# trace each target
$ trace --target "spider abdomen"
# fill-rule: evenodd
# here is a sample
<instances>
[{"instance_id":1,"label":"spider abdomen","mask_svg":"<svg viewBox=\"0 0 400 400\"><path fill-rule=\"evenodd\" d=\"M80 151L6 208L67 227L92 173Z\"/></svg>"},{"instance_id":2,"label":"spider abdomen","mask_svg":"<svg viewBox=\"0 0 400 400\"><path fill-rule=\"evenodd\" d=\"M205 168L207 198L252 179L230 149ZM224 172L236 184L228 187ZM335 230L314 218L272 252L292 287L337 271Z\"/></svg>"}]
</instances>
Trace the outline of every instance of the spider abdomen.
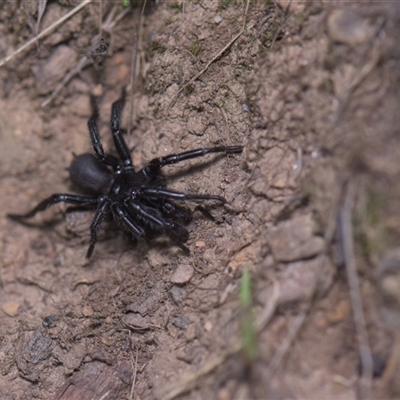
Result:
<instances>
[{"instance_id":1,"label":"spider abdomen","mask_svg":"<svg viewBox=\"0 0 400 400\"><path fill-rule=\"evenodd\" d=\"M108 192L113 182L113 176L112 172L93 155L89 153L85 153L74 158L69 169L70 177L72 182L84 191L99 194L104 194Z\"/></svg>"}]
</instances>

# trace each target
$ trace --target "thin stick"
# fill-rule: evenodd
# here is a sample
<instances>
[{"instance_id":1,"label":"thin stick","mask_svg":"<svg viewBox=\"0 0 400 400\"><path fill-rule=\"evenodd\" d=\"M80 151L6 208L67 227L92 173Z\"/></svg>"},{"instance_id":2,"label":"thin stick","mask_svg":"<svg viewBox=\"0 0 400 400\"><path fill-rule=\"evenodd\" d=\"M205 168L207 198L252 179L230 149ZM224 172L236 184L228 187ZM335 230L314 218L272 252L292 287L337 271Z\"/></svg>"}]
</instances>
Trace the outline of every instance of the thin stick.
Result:
<instances>
[{"instance_id":1,"label":"thin stick","mask_svg":"<svg viewBox=\"0 0 400 400\"><path fill-rule=\"evenodd\" d=\"M100 7L99 14L99 35L101 38L102 34L102 27L103 11L103 0L100 0L99 9Z\"/></svg>"},{"instance_id":2,"label":"thin stick","mask_svg":"<svg viewBox=\"0 0 400 400\"><path fill-rule=\"evenodd\" d=\"M383 398L389 397L390 383L394 383L394 379L396 379L398 368L400 361L400 332L397 332L394 341L391 351L384 373L382 377L382 387L384 391L380 397Z\"/></svg>"},{"instance_id":3,"label":"thin stick","mask_svg":"<svg viewBox=\"0 0 400 400\"><path fill-rule=\"evenodd\" d=\"M277 370L284 356L287 352L291 344L296 336L304 321L307 314L306 312L301 312L294 320L291 325L288 333L276 351L269 365L268 370L268 380L272 379L273 376Z\"/></svg>"},{"instance_id":4,"label":"thin stick","mask_svg":"<svg viewBox=\"0 0 400 400\"><path fill-rule=\"evenodd\" d=\"M370 40L370 46L366 46L365 52L369 54L369 60L364 65L360 66L356 69L355 75L350 83L347 88L343 97L340 102L338 109L335 116L335 122L338 122L342 114L345 110L350 100L353 93L369 75L370 75L377 65L381 57L382 52L380 43L375 43L373 42L381 31L382 27L383 27L385 22L385 18L379 18L378 21Z\"/></svg>"},{"instance_id":5,"label":"thin stick","mask_svg":"<svg viewBox=\"0 0 400 400\"><path fill-rule=\"evenodd\" d=\"M221 57L224 52L229 49L244 32L245 30L250 0L247 0L243 24L241 29L239 33L231 39L231 41L218 52L206 65L202 70L181 87L173 98L167 109L170 109L176 102L179 96L182 92L202 75L205 73L210 66L212 64Z\"/></svg>"},{"instance_id":6,"label":"thin stick","mask_svg":"<svg viewBox=\"0 0 400 400\"><path fill-rule=\"evenodd\" d=\"M135 366L135 368L133 377L131 389L130 393L129 400L132 400L133 398L133 397L135 386L137 374L138 358L138 346L136 349Z\"/></svg>"},{"instance_id":7,"label":"thin stick","mask_svg":"<svg viewBox=\"0 0 400 400\"><path fill-rule=\"evenodd\" d=\"M64 77L62 80L53 91L49 97L41 103L40 107L46 107L61 91L68 83L72 78L83 70L83 69L92 64L92 61L87 58L88 57L83 57L74 68L69 71Z\"/></svg>"},{"instance_id":8,"label":"thin stick","mask_svg":"<svg viewBox=\"0 0 400 400\"><path fill-rule=\"evenodd\" d=\"M352 223L352 213L356 191L355 183L351 182L348 185L344 202L340 212L340 225L343 253L346 269L355 327L358 340L359 353L361 362L362 370L361 380L360 380L358 397L362 399L368 398L370 394L373 374L373 362L367 334L360 289L360 285L356 267L354 249Z\"/></svg>"},{"instance_id":9,"label":"thin stick","mask_svg":"<svg viewBox=\"0 0 400 400\"><path fill-rule=\"evenodd\" d=\"M8 62L17 55L19 54L30 46L35 43L40 39L46 36L50 33L56 28L63 23L68 19L78 12L88 4L94 0L84 0L81 4L77 6L57 21L45 29L40 33L27 42L8 56L7 56L0 60L0 68Z\"/></svg>"},{"instance_id":10,"label":"thin stick","mask_svg":"<svg viewBox=\"0 0 400 400\"><path fill-rule=\"evenodd\" d=\"M133 49L132 50L131 66L130 87L130 108L128 126L128 135L131 135L132 127L133 105L134 87L134 83L136 75L136 65L137 59L138 43L140 39L142 32L142 23L144 11L148 0L144 0L142 8L139 18L138 28L135 33Z\"/></svg>"}]
</instances>

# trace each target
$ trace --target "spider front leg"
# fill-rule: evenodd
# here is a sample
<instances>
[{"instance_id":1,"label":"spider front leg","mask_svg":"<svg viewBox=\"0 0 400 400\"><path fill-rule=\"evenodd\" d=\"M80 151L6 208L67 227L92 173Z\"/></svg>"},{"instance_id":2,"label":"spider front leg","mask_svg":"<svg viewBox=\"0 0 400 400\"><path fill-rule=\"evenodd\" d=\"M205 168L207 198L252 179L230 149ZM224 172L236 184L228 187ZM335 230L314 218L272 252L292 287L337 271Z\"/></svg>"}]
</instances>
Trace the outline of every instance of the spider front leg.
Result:
<instances>
[{"instance_id":1,"label":"spider front leg","mask_svg":"<svg viewBox=\"0 0 400 400\"><path fill-rule=\"evenodd\" d=\"M112 135L115 147L125 168L128 169L134 169L128 146L127 145L122 135L120 128L120 122L122 110L125 102L125 90L123 90L122 94L120 99L113 103L112 106L110 125Z\"/></svg>"},{"instance_id":2,"label":"spider front leg","mask_svg":"<svg viewBox=\"0 0 400 400\"><path fill-rule=\"evenodd\" d=\"M119 160L115 157L111 155L107 155L104 150L101 142L97 124L98 114L98 109L95 98L91 96L91 104L93 112L90 118L87 123L92 144L95 155L100 162L106 165L111 166L116 171L119 167Z\"/></svg>"},{"instance_id":3,"label":"spider front leg","mask_svg":"<svg viewBox=\"0 0 400 400\"><path fill-rule=\"evenodd\" d=\"M93 206L98 204L98 197L92 197L76 195L66 194L54 194L49 197L45 199L41 202L34 208L30 211L25 214L7 214L8 218L16 221L20 221L25 219L29 219L39 212L43 211L49 207L57 203L63 202L69 204L88 206Z\"/></svg>"},{"instance_id":4,"label":"spider front leg","mask_svg":"<svg viewBox=\"0 0 400 400\"><path fill-rule=\"evenodd\" d=\"M206 148L202 148L189 151L177 154L168 155L164 157L156 158L150 161L148 165L141 170L140 173L148 178L155 176L159 173L159 171L163 166L177 163L183 161L204 156L211 153L219 153L232 154L241 153L243 150L243 146L219 146L221 147Z\"/></svg>"}]
</instances>

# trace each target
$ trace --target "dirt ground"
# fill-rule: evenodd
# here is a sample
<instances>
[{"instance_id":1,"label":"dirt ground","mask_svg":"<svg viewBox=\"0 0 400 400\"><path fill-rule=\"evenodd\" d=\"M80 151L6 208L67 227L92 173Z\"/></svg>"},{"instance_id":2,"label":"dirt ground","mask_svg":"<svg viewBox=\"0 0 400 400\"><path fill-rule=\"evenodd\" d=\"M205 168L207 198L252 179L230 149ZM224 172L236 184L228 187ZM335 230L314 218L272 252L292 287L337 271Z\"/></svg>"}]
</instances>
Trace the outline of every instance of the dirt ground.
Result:
<instances>
[{"instance_id":1,"label":"dirt ground","mask_svg":"<svg viewBox=\"0 0 400 400\"><path fill-rule=\"evenodd\" d=\"M71 0L42 2L19 0L0 4L0 257L0 398L5 400L30 399L88 400L113 399L337 399L400 398L400 136L399 132L400 56L400 6L394 2L382 4L227 0L188 0L149 2L141 18L141 5L126 1L92 1L20 54L12 53L83 2ZM99 97L100 131L106 149L113 152L109 127L110 108L125 86L128 94L122 121L134 163L139 168L155 157L202 147L243 144L243 154L205 158L164 168L170 188L191 193L217 194L226 198L227 204L187 202L195 217L189 225L189 255L162 237L151 243L135 242L109 221L104 222L92 259L86 260L92 212L67 211L66 205L55 205L22 225L7 218L7 213L24 213L52 193L76 193L69 179L68 168L75 154L92 151L86 124L91 114L90 95Z\"/></svg>"}]
</instances>

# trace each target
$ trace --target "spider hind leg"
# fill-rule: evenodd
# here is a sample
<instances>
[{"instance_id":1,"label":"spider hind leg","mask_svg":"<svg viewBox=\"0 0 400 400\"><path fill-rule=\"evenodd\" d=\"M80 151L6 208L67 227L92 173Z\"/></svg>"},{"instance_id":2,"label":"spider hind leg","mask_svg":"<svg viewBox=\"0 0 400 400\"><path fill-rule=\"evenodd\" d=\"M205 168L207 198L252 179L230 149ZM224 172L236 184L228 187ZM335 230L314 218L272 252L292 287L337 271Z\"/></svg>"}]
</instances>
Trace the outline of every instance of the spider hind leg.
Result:
<instances>
[{"instance_id":1,"label":"spider hind leg","mask_svg":"<svg viewBox=\"0 0 400 400\"><path fill-rule=\"evenodd\" d=\"M69 204L80 205L85 207L90 208L98 204L98 197L93 197L76 195L57 193L59 194L54 194L43 200L38 205L28 212L24 214L8 214L7 217L11 219L16 221L20 221L31 218L38 213L43 211L55 204L62 202Z\"/></svg>"}]
</instances>

